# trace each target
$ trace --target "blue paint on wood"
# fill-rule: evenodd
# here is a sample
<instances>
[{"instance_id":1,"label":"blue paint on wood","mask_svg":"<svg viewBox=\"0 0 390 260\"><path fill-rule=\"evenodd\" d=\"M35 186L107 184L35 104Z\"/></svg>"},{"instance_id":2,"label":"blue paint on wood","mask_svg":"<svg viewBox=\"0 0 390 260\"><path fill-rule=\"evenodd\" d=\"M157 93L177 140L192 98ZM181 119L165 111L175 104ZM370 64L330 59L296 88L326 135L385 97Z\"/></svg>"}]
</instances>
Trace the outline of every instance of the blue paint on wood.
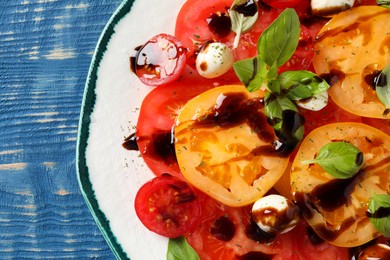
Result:
<instances>
[{"instance_id":1,"label":"blue paint on wood","mask_svg":"<svg viewBox=\"0 0 390 260\"><path fill-rule=\"evenodd\" d=\"M105 0L101 1L89 0L54 0L48 1L32 0L2 1L0 3L0 201L0 259L11 258L37 258L114 259L113 255L95 223L83 199L76 179L75 158L76 141L78 121L85 81L90 63L98 38L110 16L120 4L121 0Z\"/></svg>"}]
</instances>

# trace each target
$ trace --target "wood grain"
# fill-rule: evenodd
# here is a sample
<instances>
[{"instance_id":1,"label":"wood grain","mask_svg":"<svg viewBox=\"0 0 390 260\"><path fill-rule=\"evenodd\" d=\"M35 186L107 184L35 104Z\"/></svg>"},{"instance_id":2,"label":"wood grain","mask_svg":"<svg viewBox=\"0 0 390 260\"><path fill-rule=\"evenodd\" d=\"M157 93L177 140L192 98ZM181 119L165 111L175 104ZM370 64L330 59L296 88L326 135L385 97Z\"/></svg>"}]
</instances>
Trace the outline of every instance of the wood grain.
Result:
<instances>
[{"instance_id":1,"label":"wood grain","mask_svg":"<svg viewBox=\"0 0 390 260\"><path fill-rule=\"evenodd\" d=\"M9 1L1 0L0 5L0 193L0 259L15 258L59 259L64 258L87 259L95 258L110 259L114 258L83 199L76 179L75 156L78 122L85 81L92 55L101 32L111 15L120 4L120 0L99 1L91 0L25 0Z\"/></svg>"}]
</instances>

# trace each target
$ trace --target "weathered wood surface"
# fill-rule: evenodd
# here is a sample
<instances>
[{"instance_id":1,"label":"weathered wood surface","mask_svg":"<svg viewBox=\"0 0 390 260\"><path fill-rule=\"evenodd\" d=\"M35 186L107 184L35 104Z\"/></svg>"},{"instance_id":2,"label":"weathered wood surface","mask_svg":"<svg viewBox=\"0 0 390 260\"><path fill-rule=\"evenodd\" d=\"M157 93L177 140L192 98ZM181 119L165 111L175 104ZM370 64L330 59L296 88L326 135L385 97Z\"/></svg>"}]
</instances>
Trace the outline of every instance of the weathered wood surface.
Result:
<instances>
[{"instance_id":1,"label":"weathered wood surface","mask_svg":"<svg viewBox=\"0 0 390 260\"><path fill-rule=\"evenodd\" d=\"M0 259L19 259L23 258L54 259L68 258L79 259L89 259L93 258L110 259L114 258L83 200L77 181L75 162L76 141L79 115L86 76L96 43L106 23L122 0L0 0Z\"/></svg>"}]
</instances>

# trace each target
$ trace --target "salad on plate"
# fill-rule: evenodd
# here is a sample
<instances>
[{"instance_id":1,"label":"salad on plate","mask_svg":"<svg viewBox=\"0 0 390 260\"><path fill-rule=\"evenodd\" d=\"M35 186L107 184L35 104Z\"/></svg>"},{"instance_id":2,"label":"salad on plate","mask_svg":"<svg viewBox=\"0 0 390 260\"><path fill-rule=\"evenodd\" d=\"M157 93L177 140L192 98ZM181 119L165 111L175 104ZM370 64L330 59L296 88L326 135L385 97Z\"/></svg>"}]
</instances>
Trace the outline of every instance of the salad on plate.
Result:
<instances>
[{"instance_id":1,"label":"salad on plate","mask_svg":"<svg viewBox=\"0 0 390 260\"><path fill-rule=\"evenodd\" d=\"M139 153L155 176L141 186L136 195L134 206L136 214L144 226L152 232L169 240L166 259L390 259L390 82L390 14L389 3L366 0L333 1L313 0L187 0L181 8L175 21L175 30L170 33L162 32L133 47L135 54L130 56L129 73L134 73L149 91L141 105L134 133L124 140L123 147L133 153Z\"/></svg>"}]
</instances>

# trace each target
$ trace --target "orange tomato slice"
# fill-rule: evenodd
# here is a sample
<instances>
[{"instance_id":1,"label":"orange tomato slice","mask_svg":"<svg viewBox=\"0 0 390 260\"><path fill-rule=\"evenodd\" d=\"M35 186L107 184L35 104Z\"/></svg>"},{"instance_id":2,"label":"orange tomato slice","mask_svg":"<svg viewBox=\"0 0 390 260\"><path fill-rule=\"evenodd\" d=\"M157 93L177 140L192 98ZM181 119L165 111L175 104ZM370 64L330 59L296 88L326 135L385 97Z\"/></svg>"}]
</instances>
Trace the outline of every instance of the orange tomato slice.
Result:
<instances>
[{"instance_id":1,"label":"orange tomato slice","mask_svg":"<svg viewBox=\"0 0 390 260\"><path fill-rule=\"evenodd\" d=\"M200 94L185 105L177 118L175 128L175 147L178 163L184 177L193 185L218 201L226 205L236 207L249 204L261 197L277 182L286 168L289 160L287 156L281 158L275 149L274 143L277 139L271 126L267 125L267 120L263 110L262 98L265 94L260 91L249 93L242 85L230 85L215 88Z\"/></svg>"},{"instance_id":2,"label":"orange tomato slice","mask_svg":"<svg viewBox=\"0 0 390 260\"><path fill-rule=\"evenodd\" d=\"M366 117L379 118L390 118L390 114L386 108L381 102L377 96L375 90L373 80L378 73L390 62L390 9L377 6L361 6L343 12L335 16L322 28L318 34L316 43L314 48L315 54L313 59L313 63L316 73L332 82L328 93L338 106L351 113Z\"/></svg>"},{"instance_id":3,"label":"orange tomato slice","mask_svg":"<svg viewBox=\"0 0 390 260\"><path fill-rule=\"evenodd\" d=\"M390 136L370 126L360 123L347 122L325 125L314 130L304 139L293 162L291 173L291 186L294 199L300 208L303 216L319 236L333 245L344 247L354 247L365 243L380 235L365 214L372 194L390 194ZM354 177L347 179L337 179L328 174L318 164L302 164L302 160L313 159L321 147L333 141L347 141L357 147L363 154L363 167Z\"/></svg>"}]
</instances>

